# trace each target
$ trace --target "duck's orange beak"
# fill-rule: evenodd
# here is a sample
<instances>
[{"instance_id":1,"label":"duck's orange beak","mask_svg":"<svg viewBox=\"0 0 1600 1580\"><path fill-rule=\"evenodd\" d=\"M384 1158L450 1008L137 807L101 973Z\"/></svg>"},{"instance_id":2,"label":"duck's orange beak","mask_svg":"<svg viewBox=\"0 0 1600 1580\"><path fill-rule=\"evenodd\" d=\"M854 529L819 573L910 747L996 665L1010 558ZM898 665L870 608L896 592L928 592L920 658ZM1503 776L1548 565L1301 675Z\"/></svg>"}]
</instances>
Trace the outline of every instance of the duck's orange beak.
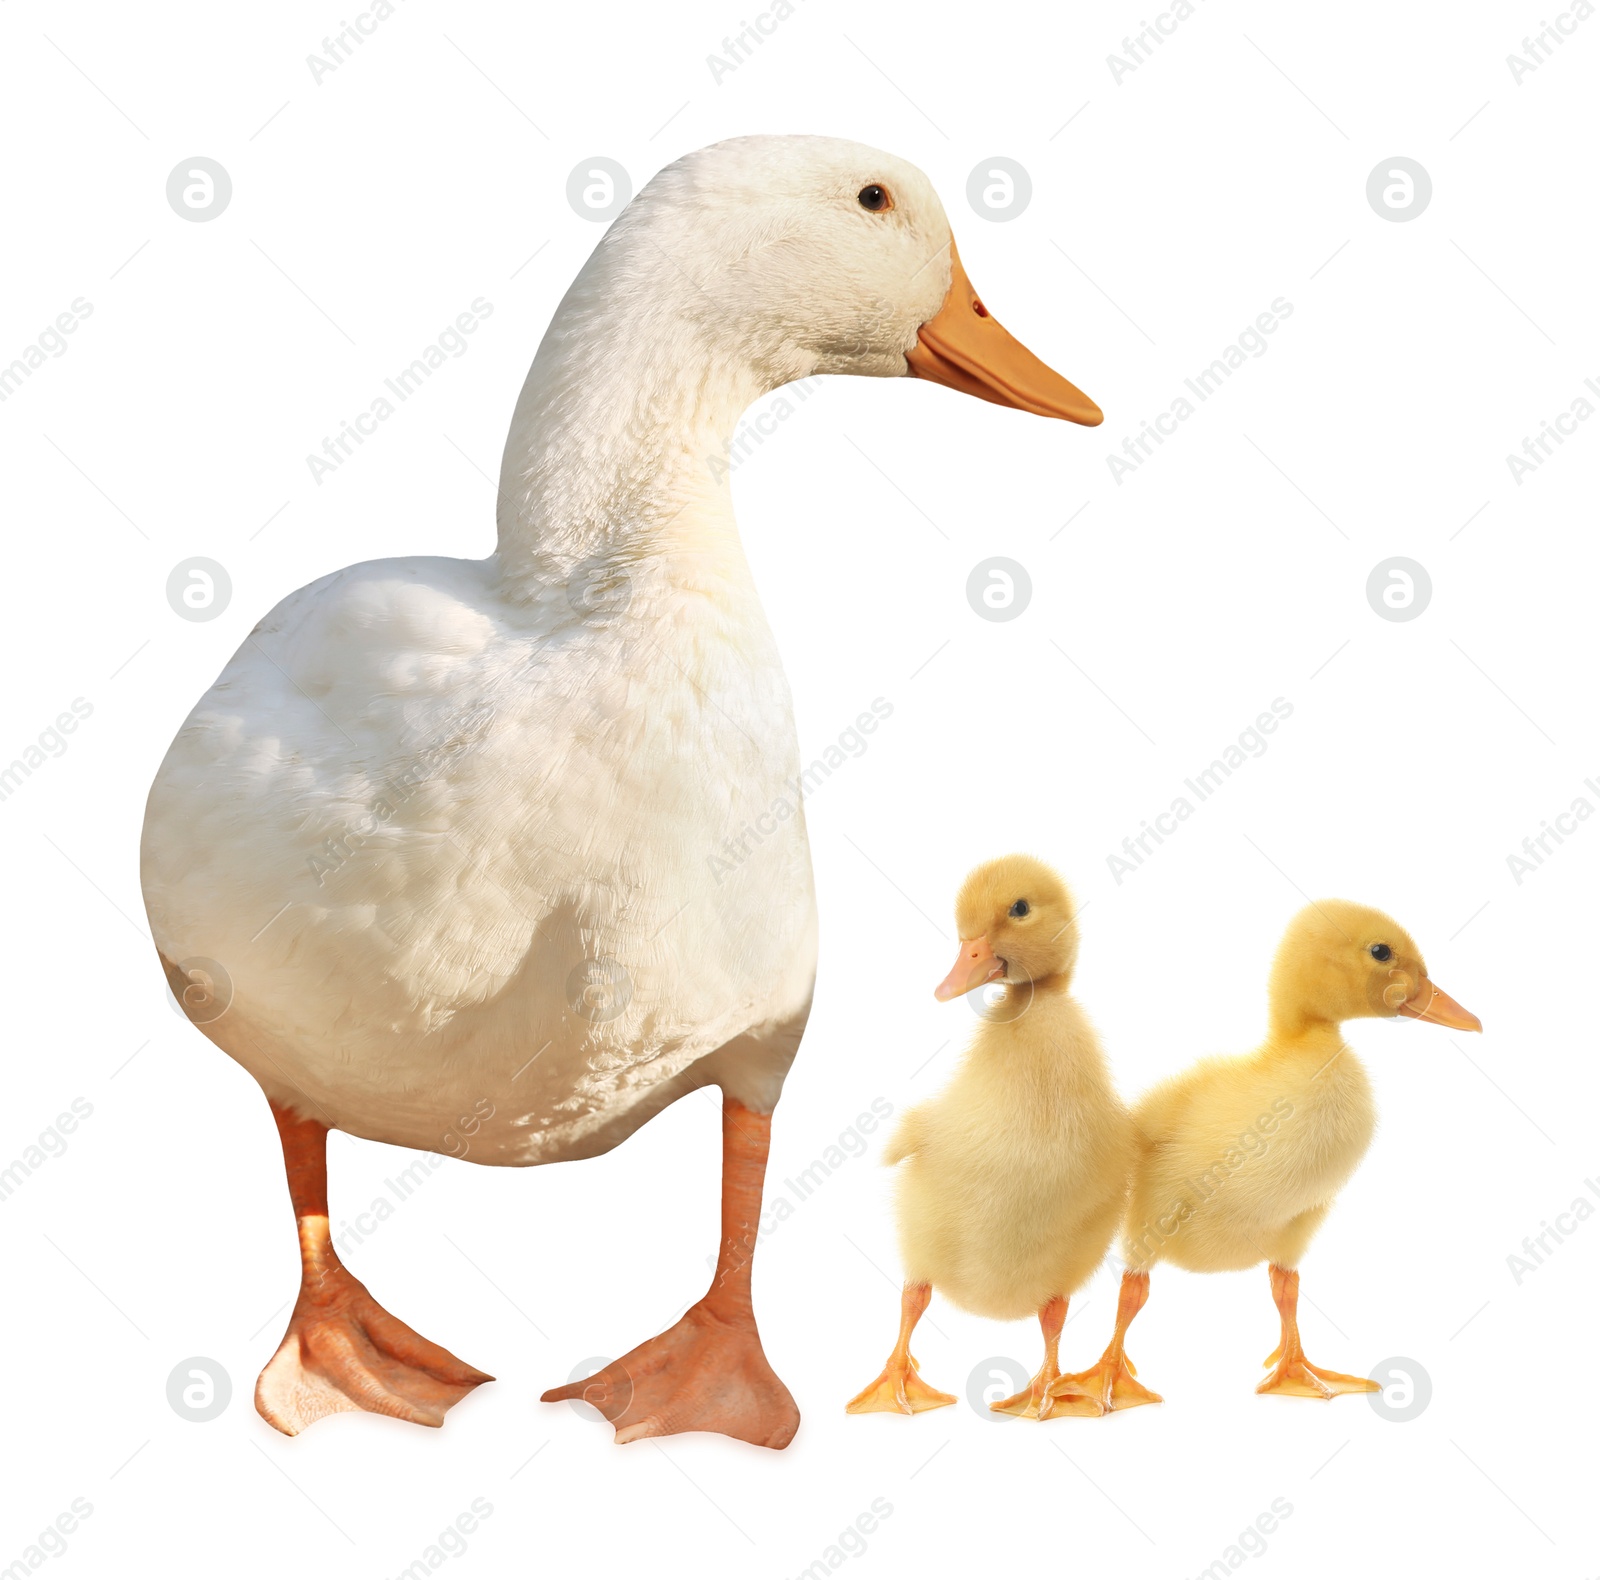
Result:
<instances>
[{"instance_id":1,"label":"duck's orange beak","mask_svg":"<svg viewBox=\"0 0 1600 1580\"><path fill-rule=\"evenodd\" d=\"M1399 1014L1461 1031L1482 1032L1482 1024L1478 1017L1465 1009L1424 976L1412 996L1399 1006Z\"/></svg>"},{"instance_id":2,"label":"duck's orange beak","mask_svg":"<svg viewBox=\"0 0 1600 1580\"><path fill-rule=\"evenodd\" d=\"M918 342L905 356L912 374L991 402L1092 427L1103 421L1101 409L1085 394L1035 356L992 317L971 286L952 239L951 247L952 281L940 310L918 330Z\"/></svg>"},{"instance_id":3,"label":"duck's orange beak","mask_svg":"<svg viewBox=\"0 0 1600 1580\"><path fill-rule=\"evenodd\" d=\"M964 995L1002 975L1005 969L1005 962L994 955L985 935L969 940L963 940L957 959L949 974L935 989L935 998L941 1002Z\"/></svg>"}]
</instances>

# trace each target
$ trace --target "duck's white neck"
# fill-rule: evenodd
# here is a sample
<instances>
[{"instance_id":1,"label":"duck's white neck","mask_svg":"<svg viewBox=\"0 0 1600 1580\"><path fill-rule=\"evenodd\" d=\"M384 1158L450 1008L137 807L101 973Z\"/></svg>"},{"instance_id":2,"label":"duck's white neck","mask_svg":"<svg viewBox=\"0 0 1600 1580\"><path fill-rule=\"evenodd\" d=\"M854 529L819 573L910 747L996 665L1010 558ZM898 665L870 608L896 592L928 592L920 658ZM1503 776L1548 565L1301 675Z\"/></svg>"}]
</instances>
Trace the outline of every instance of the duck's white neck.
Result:
<instances>
[{"instance_id":1,"label":"duck's white neck","mask_svg":"<svg viewBox=\"0 0 1600 1580\"><path fill-rule=\"evenodd\" d=\"M650 561L743 565L727 480L726 449L743 411L762 394L810 369L760 368L728 348L738 340L705 303L690 298L698 288L664 256L651 268L609 257L603 244L569 291L542 342L516 407L503 459L498 509L500 577L509 597L528 599L595 560L624 567Z\"/></svg>"}]
</instances>

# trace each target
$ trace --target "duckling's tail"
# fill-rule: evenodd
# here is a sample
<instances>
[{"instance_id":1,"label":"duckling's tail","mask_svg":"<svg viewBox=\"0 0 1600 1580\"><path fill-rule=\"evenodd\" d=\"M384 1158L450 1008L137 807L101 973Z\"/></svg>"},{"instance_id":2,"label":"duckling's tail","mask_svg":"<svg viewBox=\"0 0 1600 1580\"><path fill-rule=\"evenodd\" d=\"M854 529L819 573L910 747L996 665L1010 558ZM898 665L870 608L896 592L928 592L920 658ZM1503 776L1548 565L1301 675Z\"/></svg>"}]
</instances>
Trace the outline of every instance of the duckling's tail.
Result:
<instances>
[{"instance_id":1,"label":"duckling's tail","mask_svg":"<svg viewBox=\"0 0 1600 1580\"><path fill-rule=\"evenodd\" d=\"M1126 1271L1137 1273L1147 1272L1156 1259L1148 1224L1137 1220L1142 1193L1139 1185L1159 1144L1135 1111L1131 1127L1133 1139L1132 1157L1120 1241L1120 1257Z\"/></svg>"}]
</instances>

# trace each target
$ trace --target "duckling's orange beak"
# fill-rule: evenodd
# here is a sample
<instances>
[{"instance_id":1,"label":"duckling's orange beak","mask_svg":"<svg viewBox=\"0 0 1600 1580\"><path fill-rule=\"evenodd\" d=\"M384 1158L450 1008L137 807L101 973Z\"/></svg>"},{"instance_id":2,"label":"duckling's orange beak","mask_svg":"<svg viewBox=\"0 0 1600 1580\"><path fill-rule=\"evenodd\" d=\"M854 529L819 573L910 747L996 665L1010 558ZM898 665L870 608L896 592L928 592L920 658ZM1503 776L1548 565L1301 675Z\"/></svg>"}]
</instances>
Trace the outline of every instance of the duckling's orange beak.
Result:
<instances>
[{"instance_id":1,"label":"duckling's orange beak","mask_svg":"<svg viewBox=\"0 0 1600 1580\"><path fill-rule=\"evenodd\" d=\"M940 310L918 330L918 343L905 355L911 374L995 403L1088 426L1100 425L1104 414L1090 398L1034 355L992 317L971 286L953 240L950 247L952 270L951 284Z\"/></svg>"},{"instance_id":2,"label":"duckling's orange beak","mask_svg":"<svg viewBox=\"0 0 1600 1580\"><path fill-rule=\"evenodd\" d=\"M985 935L969 940L963 940L956 962L947 976L935 989L935 998L942 1002L968 993L1002 975L1006 969L1004 961L993 954Z\"/></svg>"},{"instance_id":3,"label":"duckling's orange beak","mask_svg":"<svg viewBox=\"0 0 1600 1580\"><path fill-rule=\"evenodd\" d=\"M1482 1024L1479 1018L1464 1008L1424 976L1412 996L1399 1006L1399 1014L1461 1031L1482 1032Z\"/></svg>"}]
</instances>

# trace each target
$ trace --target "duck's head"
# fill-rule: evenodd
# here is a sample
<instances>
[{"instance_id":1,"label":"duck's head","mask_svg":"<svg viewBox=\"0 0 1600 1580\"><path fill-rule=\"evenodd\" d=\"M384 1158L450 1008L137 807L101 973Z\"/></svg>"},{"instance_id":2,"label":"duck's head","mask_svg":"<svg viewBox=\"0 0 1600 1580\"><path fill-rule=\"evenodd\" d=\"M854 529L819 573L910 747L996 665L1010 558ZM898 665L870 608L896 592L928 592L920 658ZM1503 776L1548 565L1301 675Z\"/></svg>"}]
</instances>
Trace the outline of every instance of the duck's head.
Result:
<instances>
[{"instance_id":1,"label":"duck's head","mask_svg":"<svg viewBox=\"0 0 1600 1580\"><path fill-rule=\"evenodd\" d=\"M686 156L663 170L644 187L601 244L617 261L607 292L649 291L664 278L684 284L674 295L675 309L703 329L710 354L740 362L768 389L812 374L916 375L1003 405L1092 426L1103 419L1095 403L1027 350L992 317L965 275L943 207L926 175L906 161L853 142L811 136L755 136L718 143Z\"/></svg>"},{"instance_id":2,"label":"duck's head","mask_svg":"<svg viewBox=\"0 0 1600 1580\"><path fill-rule=\"evenodd\" d=\"M1273 1030L1289 1035L1318 1023L1338 1023L1361 1017L1407 1017L1463 1031L1482 1031L1481 1021L1433 984L1418 946L1406 930L1383 911L1340 899L1312 902L1290 921L1276 955L1268 984Z\"/></svg>"},{"instance_id":3,"label":"duck's head","mask_svg":"<svg viewBox=\"0 0 1600 1580\"><path fill-rule=\"evenodd\" d=\"M1010 984L1041 983L1054 978L1069 982L1078 954L1079 938L1073 897L1057 874L1042 861L1027 855L1010 855L981 865L968 876L958 894L954 913L961 945L955 965L934 991L940 1001L956 998L996 980Z\"/></svg>"}]
</instances>

